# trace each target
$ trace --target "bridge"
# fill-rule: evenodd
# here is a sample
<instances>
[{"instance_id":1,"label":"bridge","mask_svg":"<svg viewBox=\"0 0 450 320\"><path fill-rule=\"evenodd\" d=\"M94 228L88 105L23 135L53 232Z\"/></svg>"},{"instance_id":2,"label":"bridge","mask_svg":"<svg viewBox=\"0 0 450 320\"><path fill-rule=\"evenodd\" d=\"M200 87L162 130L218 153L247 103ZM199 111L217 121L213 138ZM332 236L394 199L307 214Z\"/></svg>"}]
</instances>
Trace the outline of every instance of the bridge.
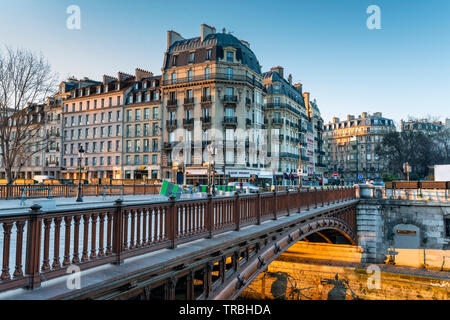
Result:
<instances>
[{"instance_id":1,"label":"bridge","mask_svg":"<svg viewBox=\"0 0 450 320\"><path fill-rule=\"evenodd\" d=\"M0 279L0 299L157 299L166 300L181 299L185 300L234 299L274 260L296 242L300 240L353 244L357 244L356 207L358 200L354 188L345 187L330 189L299 189L295 191L287 191L213 197L209 195L203 199L177 200L172 196L168 201L124 203L120 198L112 205L98 205L88 208L44 211L39 205L33 205L29 212L2 214L0 218L3 245L1 254L2 264ZM68 285L78 275L71 272L79 270L80 287Z\"/></svg>"}]
</instances>

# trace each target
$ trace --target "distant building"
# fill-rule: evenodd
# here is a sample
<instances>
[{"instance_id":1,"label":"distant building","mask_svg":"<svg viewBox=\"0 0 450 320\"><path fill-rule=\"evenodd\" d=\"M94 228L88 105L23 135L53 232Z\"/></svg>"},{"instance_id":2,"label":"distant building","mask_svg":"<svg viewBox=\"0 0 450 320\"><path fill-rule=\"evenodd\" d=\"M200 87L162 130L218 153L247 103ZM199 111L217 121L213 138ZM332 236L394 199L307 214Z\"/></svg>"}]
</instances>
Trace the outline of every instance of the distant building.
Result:
<instances>
[{"instance_id":1,"label":"distant building","mask_svg":"<svg viewBox=\"0 0 450 320\"><path fill-rule=\"evenodd\" d=\"M279 161L275 174L282 184L298 183L301 177L305 182L323 176L324 167L323 160L322 139L321 135L323 123L319 110L315 101L310 101L310 93L302 91L302 83L292 84L292 76L288 75L288 81L284 77L284 67L278 66L264 73L264 89L266 93L265 102L265 123L269 138L269 149L272 157L277 156ZM273 135L279 138L279 142L271 143Z\"/></svg>"},{"instance_id":2,"label":"distant building","mask_svg":"<svg viewBox=\"0 0 450 320\"><path fill-rule=\"evenodd\" d=\"M406 132L418 132L420 131L426 133L434 133L438 132L444 128L445 124L440 121L431 122L426 119L422 119L418 120L413 120L405 121L401 120L401 131ZM445 121L450 120L449 118Z\"/></svg>"},{"instance_id":3,"label":"distant building","mask_svg":"<svg viewBox=\"0 0 450 320\"><path fill-rule=\"evenodd\" d=\"M384 135L388 133L396 131L393 120L382 117L381 112L377 112L372 115L365 112L357 118L349 114L346 120L340 121L339 118L333 118L333 122L324 125L324 137L328 150L328 169L326 173L326 177L339 179L341 183L348 185L369 179L381 179L383 175L389 173L385 163L382 162L375 153L375 148L377 144L381 142Z\"/></svg>"}]
</instances>

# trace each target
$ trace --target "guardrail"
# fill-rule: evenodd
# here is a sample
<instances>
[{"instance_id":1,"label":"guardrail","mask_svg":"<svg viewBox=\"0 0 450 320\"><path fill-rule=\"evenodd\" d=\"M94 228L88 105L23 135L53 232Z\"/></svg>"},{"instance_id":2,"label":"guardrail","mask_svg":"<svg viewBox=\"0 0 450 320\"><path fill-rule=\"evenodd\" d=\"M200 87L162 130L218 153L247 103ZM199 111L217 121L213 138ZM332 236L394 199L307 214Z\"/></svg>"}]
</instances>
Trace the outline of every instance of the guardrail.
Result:
<instances>
[{"instance_id":1,"label":"guardrail","mask_svg":"<svg viewBox=\"0 0 450 320\"><path fill-rule=\"evenodd\" d=\"M450 189L450 181L393 181L391 182L386 182L385 184L385 188L388 189Z\"/></svg>"},{"instance_id":2,"label":"guardrail","mask_svg":"<svg viewBox=\"0 0 450 320\"><path fill-rule=\"evenodd\" d=\"M68 184L64 185L0 185L0 200L22 199L22 189L27 189L27 198L37 198L41 197L44 198L48 196L47 192L43 192L42 188L51 189L51 196L55 198L63 198L76 197L78 185L74 184ZM135 195L158 194L161 188L161 184L153 184L149 185L147 184L131 185L124 184L120 185L107 185L105 186L120 187L123 189L123 195ZM104 185L86 185L82 185L82 192L83 196L101 196ZM113 192L110 194L118 194Z\"/></svg>"},{"instance_id":3,"label":"guardrail","mask_svg":"<svg viewBox=\"0 0 450 320\"><path fill-rule=\"evenodd\" d=\"M298 212L356 198L354 188L342 187L338 189L323 189L260 193L242 196L237 193L229 197L213 197L209 194L207 198L187 200L176 200L172 196L169 201L163 201L124 205L121 199L116 200L114 205L98 205L94 208L73 210L54 210L42 211L40 205L33 205L28 213L6 214L0 216L0 224L3 235L0 241L2 264L0 279L0 291L21 288L33 289L39 287L42 281L53 279L66 274L68 266L76 265L82 270L106 264L120 264L127 258L165 248L175 248L180 244L203 238L210 238L215 235L250 225L258 225L264 221L290 215L294 210ZM355 227L355 221L345 221L351 226Z\"/></svg>"},{"instance_id":4,"label":"guardrail","mask_svg":"<svg viewBox=\"0 0 450 320\"><path fill-rule=\"evenodd\" d=\"M53 198L52 197L51 193L52 189L51 187L36 187L20 188L21 194L21 199L20 205L25 205L25 200L31 198L40 198L45 197L49 199ZM38 191L47 191L47 195ZM29 195L29 191L33 191L33 195ZM38 192L38 194L35 193ZM27 193L28 190L28 195Z\"/></svg>"}]
</instances>

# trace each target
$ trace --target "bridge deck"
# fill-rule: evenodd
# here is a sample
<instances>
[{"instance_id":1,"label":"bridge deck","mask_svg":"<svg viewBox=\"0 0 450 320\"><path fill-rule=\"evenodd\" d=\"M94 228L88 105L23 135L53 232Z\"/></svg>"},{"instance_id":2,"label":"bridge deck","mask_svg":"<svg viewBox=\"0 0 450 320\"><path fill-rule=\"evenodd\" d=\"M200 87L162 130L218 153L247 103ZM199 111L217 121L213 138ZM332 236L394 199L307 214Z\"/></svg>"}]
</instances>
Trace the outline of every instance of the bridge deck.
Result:
<instances>
[{"instance_id":1,"label":"bridge deck","mask_svg":"<svg viewBox=\"0 0 450 320\"><path fill-rule=\"evenodd\" d=\"M322 215L327 215L334 210L355 204L359 200L350 200L315 208L311 208L307 211L298 212L293 210L288 217L285 212L279 212L278 220L263 220L260 225L250 225L241 227L239 231L230 231L215 235L210 239L199 239L179 245L173 249L162 249L125 259L122 265L107 264L82 271L80 275L81 281L81 289L68 289L67 284L70 275L66 274L57 278L42 282L41 286L38 290L16 289L0 293L0 299L11 300L21 299L26 300L35 300L75 298L84 294L95 288L118 286L130 279L134 278L141 274L173 267L196 257L200 258L231 246L255 236L262 236L271 231Z\"/></svg>"}]
</instances>

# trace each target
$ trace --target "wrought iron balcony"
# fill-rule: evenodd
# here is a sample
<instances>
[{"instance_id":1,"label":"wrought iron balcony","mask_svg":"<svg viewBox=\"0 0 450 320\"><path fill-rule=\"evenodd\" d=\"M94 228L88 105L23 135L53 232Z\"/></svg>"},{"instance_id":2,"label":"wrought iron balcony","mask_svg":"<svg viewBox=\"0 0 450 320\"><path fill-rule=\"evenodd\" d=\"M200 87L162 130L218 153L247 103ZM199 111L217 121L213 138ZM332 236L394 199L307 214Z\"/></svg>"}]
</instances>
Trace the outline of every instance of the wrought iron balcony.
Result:
<instances>
[{"instance_id":1,"label":"wrought iron balcony","mask_svg":"<svg viewBox=\"0 0 450 320\"><path fill-rule=\"evenodd\" d=\"M177 120L167 120L166 123L167 128L169 129L176 128L177 126Z\"/></svg>"},{"instance_id":2,"label":"wrought iron balcony","mask_svg":"<svg viewBox=\"0 0 450 320\"><path fill-rule=\"evenodd\" d=\"M184 105L186 106L190 106L194 104L194 98L192 97L190 98L185 98L184 101Z\"/></svg>"},{"instance_id":3,"label":"wrought iron balcony","mask_svg":"<svg viewBox=\"0 0 450 320\"><path fill-rule=\"evenodd\" d=\"M185 128L188 127L192 127L194 123L194 118L191 118L187 119L183 119L183 125Z\"/></svg>"},{"instance_id":4,"label":"wrought iron balcony","mask_svg":"<svg viewBox=\"0 0 450 320\"><path fill-rule=\"evenodd\" d=\"M223 100L224 103L237 103L237 96L235 95L224 95Z\"/></svg>"},{"instance_id":5,"label":"wrought iron balcony","mask_svg":"<svg viewBox=\"0 0 450 320\"><path fill-rule=\"evenodd\" d=\"M167 106L170 107L176 107L178 104L178 100L176 99L172 99L174 100L168 100L167 102Z\"/></svg>"},{"instance_id":6,"label":"wrought iron balcony","mask_svg":"<svg viewBox=\"0 0 450 320\"><path fill-rule=\"evenodd\" d=\"M201 103L211 103L212 99L211 100L211 95L206 95L208 96L202 96L201 99Z\"/></svg>"},{"instance_id":7,"label":"wrought iron balcony","mask_svg":"<svg viewBox=\"0 0 450 320\"><path fill-rule=\"evenodd\" d=\"M272 125L282 125L284 124L284 120L281 118L273 118L272 121Z\"/></svg>"},{"instance_id":8,"label":"wrought iron balcony","mask_svg":"<svg viewBox=\"0 0 450 320\"><path fill-rule=\"evenodd\" d=\"M237 125L238 121L237 122L237 117L225 116L224 119L224 125Z\"/></svg>"}]
</instances>

